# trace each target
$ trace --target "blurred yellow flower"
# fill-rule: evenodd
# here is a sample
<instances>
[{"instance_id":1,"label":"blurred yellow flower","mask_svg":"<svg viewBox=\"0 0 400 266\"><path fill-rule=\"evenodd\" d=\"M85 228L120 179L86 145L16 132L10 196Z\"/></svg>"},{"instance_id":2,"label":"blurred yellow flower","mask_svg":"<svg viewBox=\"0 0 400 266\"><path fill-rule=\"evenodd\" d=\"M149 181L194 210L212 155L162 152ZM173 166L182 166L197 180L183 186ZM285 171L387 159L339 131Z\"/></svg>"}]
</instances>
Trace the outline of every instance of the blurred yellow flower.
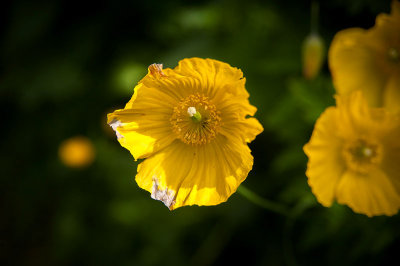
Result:
<instances>
[{"instance_id":1,"label":"blurred yellow flower","mask_svg":"<svg viewBox=\"0 0 400 266\"><path fill-rule=\"evenodd\" d=\"M59 157L64 164L69 167L75 168L79 168L84 167L89 165L93 162L95 155L94 147L89 139L85 137L81 136L77 136L65 140L60 144L58 154L59 152Z\"/></svg>"},{"instance_id":2,"label":"blurred yellow flower","mask_svg":"<svg viewBox=\"0 0 400 266\"><path fill-rule=\"evenodd\" d=\"M302 50L303 75L307 79L314 79L319 73L323 64L325 56L325 49L324 44L322 38L318 34L314 33L307 36L303 43Z\"/></svg>"},{"instance_id":3,"label":"blurred yellow flower","mask_svg":"<svg viewBox=\"0 0 400 266\"><path fill-rule=\"evenodd\" d=\"M383 106L394 112L400 111L400 1L393 1L392 4L391 14L381 14L377 16L375 26L368 30L357 28L352 28L341 31L337 33L332 42L329 52L329 65L331 70L334 83L338 94L347 94L354 90L362 90L369 104L374 107L379 107Z\"/></svg>"},{"instance_id":4,"label":"blurred yellow flower","mask_svg":"<svg viewBox=\"0 0 400 266\"><path fill-rule=\"evenodd\" d=\"M248 102L249 95L245 88L245 78L240 70L220 61L209 59L192 58L182 60L175 69L162 69L162 64L154 64L149 67L148 73L136 86L134 95L124 108L108 115L108 123L116 132L120 144L129 150L135 159L147 158L139 165L136 180L140 187L150 192L152 198L162 201L171 210L187 205L215 205L227 200L247 176L253 165L253 158L247 144L253 140L264 129L255 118L245 118L254 115L257 109Z\"/></svg>"},{"instance_id":5,"label":"blurred yellow flower","mask_svg":"<svg viewBox=\"0 0 400 266\"><path fill-rule=\"evenodd\" d=\"M400 207L400 122L398 117L382 108L370 108L359 90L347 96L337 96L337 107L329 107L320 117L317 121L310 141L304 146L304 150L309 159L306 173L310 187L320 203L325 206L330 206L335 198L339 203L348 205L353 211L371 216L378 215L395 215Z\"/></svg>"}]
</instances>

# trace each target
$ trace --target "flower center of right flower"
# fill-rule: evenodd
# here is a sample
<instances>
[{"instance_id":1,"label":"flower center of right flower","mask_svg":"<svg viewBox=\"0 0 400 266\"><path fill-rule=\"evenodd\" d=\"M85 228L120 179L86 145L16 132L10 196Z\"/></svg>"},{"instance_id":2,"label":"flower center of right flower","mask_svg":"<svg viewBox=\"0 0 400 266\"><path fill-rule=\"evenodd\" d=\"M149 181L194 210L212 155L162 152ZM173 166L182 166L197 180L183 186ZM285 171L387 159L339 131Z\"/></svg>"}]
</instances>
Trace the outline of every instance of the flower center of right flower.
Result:
<instances>
[{"instance_id":1,"label":"flower center of right flower","mask_svg":"<svg viewBox=\"0 0 400 266\"><path fill-rule=\"evenodd\" d=\"M221 122L220 113L212 102L206 96L198 94L193 94L181 100L179 104L174 109L170 121L174 132L180 140L187 144L194 145L200 145L208 143L214 139L218 133Z\"/></svg>"},{"instance_id":2,"label":"flower center of right flower","mask_svg":"<svg viewBox=\"0 0 400 266\"><path fill-rule=\"evenodd\" d=\"M381 159L381 146L377 143L372 142L364 139L358 139L356 140L350 141L344 146L343 151L343 156L348 168L359 173L366 174L374 167L380 163Z\"/></svg>"}]
</instances>

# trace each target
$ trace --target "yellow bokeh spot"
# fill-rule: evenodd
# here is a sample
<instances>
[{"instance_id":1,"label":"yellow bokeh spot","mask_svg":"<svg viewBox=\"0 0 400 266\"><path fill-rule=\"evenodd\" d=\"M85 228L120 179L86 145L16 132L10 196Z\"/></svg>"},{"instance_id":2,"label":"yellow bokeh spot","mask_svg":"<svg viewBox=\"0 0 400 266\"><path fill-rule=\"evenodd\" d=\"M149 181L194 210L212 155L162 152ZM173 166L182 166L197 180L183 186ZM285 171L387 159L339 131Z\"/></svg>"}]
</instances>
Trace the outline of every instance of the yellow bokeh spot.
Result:
<instances>
[{"instance_id":1,"label":"yellow bokeh spot","mask_svg":"<svg viewBox=\"0 0 400 266\"><path fill-rule=\"evenodd\" d=\"M60 159L66 166L74 168L80 168L88 166L94 161L95 155L95 151L91 141L87 138L82 136L77 136L65 140L60 144L58 153Z\"/></svg>"}]
</instances>

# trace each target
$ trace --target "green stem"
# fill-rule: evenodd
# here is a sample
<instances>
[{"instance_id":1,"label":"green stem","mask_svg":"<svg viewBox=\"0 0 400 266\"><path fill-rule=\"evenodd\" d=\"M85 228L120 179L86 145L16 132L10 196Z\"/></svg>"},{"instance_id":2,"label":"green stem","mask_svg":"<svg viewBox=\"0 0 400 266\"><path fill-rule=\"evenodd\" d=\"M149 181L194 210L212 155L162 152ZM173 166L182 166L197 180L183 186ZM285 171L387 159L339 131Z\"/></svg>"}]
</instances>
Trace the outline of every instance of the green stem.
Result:
<instances>
[{"instance_id":1,"label":"green stem","mask_svg":"<svg viewBox=\"0 0 400 266\"><path fill-rule=\"evenodd\" d=\"M286 221L283 234L283 247L286 255L285 260L286 264L290 266L297 266L293 245L291 237L294 224L297 218L306 210L316 205L313 196L307 196L300 199L295 206L290 209L286 206L282 204L270 201L261 197L255 193L244 186L240 185L238 189L238 192L247 199L257 205L267 210L275 212L280 214L286 216Z\"/></svg>"},{"instance_id":2,"label":"green stem","mask_svg":"<svg viewBox=\"0 0 400 266\"><path fill-rule=\"evenodd\" d=\"M278 213L285 216L290 216L290 213L287 207L281 204L273 202L269 200L263 198L258 195L241 184L238 189L238 192L247 199L253 203L267 210Z\"/></svg>"},{"instance_id":3,"label":"green stem","mask_svg":"<svg viewBox=\"0 0 400 266\"><path fill-rule=\"evenodd\" d=\"M318 2L314 0L311 5L311 34L317 34L318 30L318 26L319 10L319 4Z\"/></svg>"}]
</instances>

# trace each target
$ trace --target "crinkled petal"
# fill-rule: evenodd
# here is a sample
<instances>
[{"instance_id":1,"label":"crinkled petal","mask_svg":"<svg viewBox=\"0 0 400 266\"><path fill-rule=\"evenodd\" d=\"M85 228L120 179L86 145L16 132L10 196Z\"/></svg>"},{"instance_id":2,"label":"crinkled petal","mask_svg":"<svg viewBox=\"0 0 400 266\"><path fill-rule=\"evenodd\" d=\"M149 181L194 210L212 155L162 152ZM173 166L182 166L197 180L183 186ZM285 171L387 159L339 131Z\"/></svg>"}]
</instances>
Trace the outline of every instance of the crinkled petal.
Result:
<instances>
[{"instance_id":1,"label":"crinkled petal","mask_svg":"<svg viewBox=\"0 0 400 266\"><path fill-rule=\"evenodd\" d=\"M118 140L122 146L129 150L135 159L145 158L170 144L174 139L169 121L169 114L157 113L152 114L149 112L140 113L134 110L129 109L127 110L116 110L115 112L108 115L108 122L110 125L116 132Z\"/></svg>"},{"instance_id":2,"label":"crinkled petal","mask_svg":"<svg viewBox=\"0 0 400 266\"><path fill-rule=\"evenodd\" d=\"M256 118L246 118L238 117L231 113L229 119L223 120L228 122L222 124L220 132L222 134L228 138L235 138L239 137L241 141L249 143L253 141L257 135L259 135L264 130L262 126Z\"/></svg>"},{"instance_id":3,"label":"crinkled petal","mask_svg":"<svg viewBox=\"0 0 400 266\"><path fill-rule=\"evenodd\" d=\"M124 109L118 110L108 115L108 123L116 132L119 141L121 145L129 150L135 159L145 158L168 145L174 140L174 137L169 120L173 111L173 107L178 103L178 97L171 94L166 90L161 90L160 88L148 87L140 83L135 89L135 93Z\"/></svg>"},{"instance_id":4,"label":"crinkled petal","mask_svg":"<svg viewBox=\"0 0 400 266\"><path fill-rule=\"evenodd\" d=\"M134 94L123 110L118 110L113 113L108 115L108 122L116 132L119 141L121 145L129 150L135 159L145 158L170 144L177 137L173 134L170 122L170 118L173 112L173 108L178 104L181 99L187 95L185 78L175 74L169 69L163 70L161 64L154 64L149 67L149 72L139 83L135 88Z\"/></svg>"},{"instance_id":5,"label":"crinkled petal","mask_svg":"<svg viewBox=\"0 0 400 266\"><path fill-rule=\"evenodd\" d=\"M365 214L368 216L383 215L391 216L397 213L400 206L400 197L387 176L379 169L377 168L364 175L350 171L346 171L340 181L337 188L336 195L337 200L339 203L348 205L355 212Z\"/></svg>"},{"instance_id":6,"label":"crinkled petal","mask_svg":"<svg viewBox=\"0 0 400 266\"><path fill-rule=\"evenodd\" d=\"M220 94L219 97L215 97L214 101L217 105L219 110L222 122L220 133L228 137L239 137L243 140L241 141L250 142L255 139L255 137L263 131L263 127L256 118L247 118L247 116L253 116L257 110L256 106L251 105L248 99L248 95L243 94L241 95L235 95L228 93ZM228 86L236 86L245 91L245 80L244 78Z\"/></svg>"},{"instance_id":7,"label":"crinkled petal","mask_svg":"<svg viewBox=\"0 0 400 266\"><path fill-rule=\"evenodd\" d=\"M240 69L233 67L226 63L217 60L196 58L182 59L174 70L175 73L184 76L189 77L201 84L201 88L200 86L196 92L203 93L212 99L221 95L230 94L236 96L240 95L248 98L249 95L243 86L239 86L236 84L243 79L243 74Z\"/></svg>"},{"instance_id":8,"label":"crinkled petal","mask_svg":"<svg viewBox=\"0 0 400 266\"><path fill-rule=\"evenodd\" d=\"M360 89L347 95L340 96L336 96L337 110L337 121L341 121L337 123L337 130L340 135L344 138L350 138L356 134L362 133L369 129L371 124L370 109Z\"/></svg>"},{"instance_id":9,"label":"crinkled petal","mask_svg":"<svg viewBox=\"0 0 400 266\"><path fill-rule=\"evenodd\" d=\"M357 90L349 95L339 96L336 97L338 115L336 120L341 122L337 124L337 130L342 137L346 139L356 136L362 136L369 135L375 138L379 138L387 132L390 131L393 126L392 120L396 116L389 114L384 108L370 108L361 90Z\"/></svg>"},{"instance_id":10,"label":"crinkled petal","mask_svg":"<svg viewBox=\"0 0 400 266\"><path fill-rule=\"evenodd\" d=\"M307 166L306 174L308 178L308 182L315 196L320 203L325 206L330 206L334 199L336 186L345 170L345 163L341 155L342 141L337 135L336 108L331 107L323 112L317 121L310 141L304 146L304 150L309 159Z\"/></svg>"},{"instance_id":11,"label":"crinkled petal","mask_svg":"<svg viewBox=\"0 0 400 266\"><path fill-rule=\"evenodd\" d=\"M253 158L250 153L250 149L244 144L238 141L233 142L220 134L210 145L192 146L185 144L179 140L175 140L171 145L147 159L138 166L138 173L136 177L136 181L140 187L152 193L152 197L162 201L166 206L172 210L182 206L191 205L215 205L227 200L231 194L235 192L240 183L246 178L253 165Z\"/></svg>"}]
</instances>

